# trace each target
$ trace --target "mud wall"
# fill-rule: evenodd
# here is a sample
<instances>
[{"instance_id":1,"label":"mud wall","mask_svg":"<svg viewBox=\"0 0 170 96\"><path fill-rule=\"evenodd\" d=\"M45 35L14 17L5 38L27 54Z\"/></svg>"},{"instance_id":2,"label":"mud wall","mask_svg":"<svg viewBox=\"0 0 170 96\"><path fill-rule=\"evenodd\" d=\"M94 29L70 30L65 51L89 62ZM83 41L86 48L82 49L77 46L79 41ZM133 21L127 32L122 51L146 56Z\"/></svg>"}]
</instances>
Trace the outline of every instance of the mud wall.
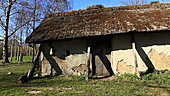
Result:
<instances>
[{"instance_id":1,"label":"mud wall","mask_svg":"<svg viewBox=\"0 0 170 96\"><path fill-rule=\"evenodd\" d=\"M159 33L150 33L146 34L148 33L142 34L143 33L137 34L135 36L136 45L137 56L137 60L139 65L139 69L142 71L146 70L147 69L145 65L146 63L150 64L151 63L155 68L156 69L161 70L166 69L170 70L170 59L167 58L170 58L170 33L168 32L161 32Z\"/></svg>"},{"instance_id":2,"label":"mud wall","mask_svg":"<svg viewBox=\"0 0 170 96\"><path fill-rule=\"evenodd\" d=\"M85 39L79 39L77 40L59 41L52 42L48 43L43 43L42 45L41 62L42 70L41 68L42 75L52 75L65 74L80 75L84 75L87 68L86 67L87 57L86 53L87 47L87 40Z\"/></svg>"},{"instance_id":3,"label":"mud wall","mask_svg":"<svg viewBox=\"0 0 170 96\"><path fill-rule=\"evenodd\" d=\"M151 65L152 65L156 68L155 69L161 70L166 69L170 70L170 33L168 32L162 32L158 33L154 32L156 33L135 33L134 36L134 40L136 45L136 49L135 51L137 55L137 62L139 66L139 70L142 71L144 71L148 69L146 65L146 64ZM134 66L134 56L131 41L132 43L132 35L130 34L120 34L112 37L111 42L112 49L111 56L112 70L113 68L114 73L118 74L119 73L123 74L124 73L135 73Z\"/></svg>"},{"instance_id":4,"label":"mud wall","mask_svg":"<svg viewBox=\"0 0 170 96\"><path fill-rule=\"evenodd\" d=\"M132 37L131 39L131 34L121 34L119 35L114 35L116 36L112 37L111 42L111 51L112 49L111 55L112 63L111 61L112 68L115 74L121 73L119 74L128 73L133 73L135 72L134 68L133 57L133 51L131 45Z\"/></svg>"},{"instance_id":5,"label":"mud wall","mask_svg":"<svg viewBox=\"0 0 170 96\"><path fill-rule=\"evenodd\" d=\"M86 50L87 52L88 43L87 39L79 39L75 40L58 41L47 43L43 43L42 46L43 51L41 55L42 69L42 75L50 75L65 74L80 75L84 75L87 68L86 67L87 61L87 57ZM135 69L134 67L135 63L134 60L134 56L132 46L132 37L131 33L126 33L128 34L120 34L112 36L111 35L110 43L107 43L109 39L105 40L101 40L107 42L102 44L100 43L102 42L98 40L91 45L91 66L92 73L96 73L97 74L102 72L103 74L103 69L107 71L104 73L108 73L109 68L105 68L110 61L111 69L116 74L133 73L131 74L135 73ZM168 32L155 32L151 33L135 33L134 36L134 40L136 45L136 49L135 52L137 56L137 61L139 68L140 71L144 71L148 69L147 65L152 66L156 69L161 70L166 69L170 70L170 33ZM110 44L111 48L106 44ZM96 58L96 56L100 56L100 58ZM92 70L93 68L94 67L95 70ZM101 62L98 61L101 60ZM106 47L101 47L104 46ZM104 50L106 51L101 51ZM105 64L106 66L103 65Z\"/></svg>"}]
</instances>

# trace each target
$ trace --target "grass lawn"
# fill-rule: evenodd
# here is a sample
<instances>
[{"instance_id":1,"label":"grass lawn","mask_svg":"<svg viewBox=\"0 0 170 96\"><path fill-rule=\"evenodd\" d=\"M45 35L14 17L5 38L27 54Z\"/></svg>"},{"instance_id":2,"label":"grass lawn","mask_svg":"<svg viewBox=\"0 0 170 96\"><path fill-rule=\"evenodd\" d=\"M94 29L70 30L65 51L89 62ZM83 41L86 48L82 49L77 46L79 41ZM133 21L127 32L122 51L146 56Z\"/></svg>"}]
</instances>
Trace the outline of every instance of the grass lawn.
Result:
<instances>
[{"instance_id":1,"label":"grass lawn","mask_svg":"<svg viewBox=\"0 0 170 96\"><path fill-rule=\"evenodd\" d=\"M133 75L129 75L127 74L117 77L119 76L113 76L109 78L99 79L90 79L87 81L85 81L85 77L81 76L80 77L76 76L66 76L62 75L53 77L44 77L38 78L33 80L27 84L16 84L16 81L18 77L26 73L30 69L32 65L30 63L26 63L20 64L16 63L18 64L6 64L6 67L2 64L0 64L0 96L6 95L9 96L14 96L27 95L25 96L34 95L48 96L51 95L66 95L64 96L71 95L100 95L151 95L170 95L170 76L169 71L162 73L161 74L167 73L165 74L168 75L160 78L158 77L162 76L156 73L157 78L150 75L149 74L146 78L150 77L154 77L153 78L149 78L152 80L141 80ZM12 72L13 74L8 75L7 72ZM31 93L32 92L40 92L35 94Z\"/></svg>"},{"instance_id":2,"label":"grass lawn","mask_svg":"<svg viewBox=\"0 0 170 96\"><path fill-rule=\"evenodd\" d=\"M5 64L1 63L0 64L0 66L15 65L19 64L18 63L17 59L16 61L14 56L13 58L12 56L12 61L10 61L10 58L7 59L11 62L10 63L3 63ZM33 57L30 56L23 56L23 61L20 62L22 63L26 63L31 62L31 58ZM0 62L2 62L3 60L1 58Z\"/></svg>"}]
</instances>

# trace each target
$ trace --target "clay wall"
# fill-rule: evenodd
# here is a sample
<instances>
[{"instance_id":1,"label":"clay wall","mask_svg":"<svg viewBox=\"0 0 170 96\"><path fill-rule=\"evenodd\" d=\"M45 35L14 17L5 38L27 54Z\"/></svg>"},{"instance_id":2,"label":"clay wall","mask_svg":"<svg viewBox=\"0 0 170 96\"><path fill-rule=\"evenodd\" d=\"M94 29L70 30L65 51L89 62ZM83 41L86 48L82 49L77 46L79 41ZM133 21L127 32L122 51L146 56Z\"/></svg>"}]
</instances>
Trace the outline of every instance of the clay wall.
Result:
<instances>
[{"instance_id":1,"label":"clay wall","mask_svg":"<svg viewBox=\"0 0 170 96\"><path fill-rule=\"evenodd\" d=\"M134 36L134 40L136 45L136 49L135 52L137 55L137 63L139 66L139 71L144 71L148 69L149 68L145 65L151 66L155 66L153 67L158 70L162 70L166 69L170 70L170 36L169 32L163 32L157 33L159 32L155 32L153 33L135 33ZM119 72L120 74L127 73L135 73L134 64L135 66L134 60L134 56L132 46L132 36L129 32L129 34L121 34L113 36L111 42L112 40L112 45L111 43L112 49L111 55L112 63L112 68L114 72L114 73L118 74Z\"/></svg>"}]
</instances>

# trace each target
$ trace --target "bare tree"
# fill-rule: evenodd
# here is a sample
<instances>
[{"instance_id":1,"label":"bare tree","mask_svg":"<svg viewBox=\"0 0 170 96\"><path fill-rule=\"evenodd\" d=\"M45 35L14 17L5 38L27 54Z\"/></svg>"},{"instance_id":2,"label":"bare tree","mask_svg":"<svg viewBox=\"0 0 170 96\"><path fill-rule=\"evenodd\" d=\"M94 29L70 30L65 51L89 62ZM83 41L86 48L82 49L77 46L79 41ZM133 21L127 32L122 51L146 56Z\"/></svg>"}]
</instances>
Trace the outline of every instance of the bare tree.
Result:
<instances>
[{"instance_id":1,"label":"bare tree","mask_svg":"<svg viewBox=\"0 0 170 96\"><path fill-rule=\"evenodd\" d=\"M72 0L71 1L70 3L68 0L49 0L47 1L45 0L47 3L42 4L43 6L42 5L43 9L46 9L44 10L45 14L47 14L54 13L67 11L72 9L71 2L72 4Z\"/></svg>"},{"instance_id":2,"label":"bare tree","mask_svg":"<svg viewBox=\"0 0 170 96\"><path fill-rule=\"evenodd\" d=\"M33 7L32 8L33 12L32 13L33 20L32 22L32 26L33 32L36 26L36 23L40 21L42 20L40 19L44 19L41 17L45 17L46 13L47 14L58 12L61 12L66 11L70 9L71 9L70 2L69 2L66 0L35 0L29 4L33 5L31 6L35 6ZM36 52L33 51L36 51L34 47L37 45L32 44L32 63L34 59L34 56ZM45 2L47 3L44 3Z\"/></svg>"},{"instance_id":3,"label":"bare tree","mask_svg":"<svg viewBox=\"0 0 170 96\"><path fill-rule=\"evenodd\" d=\"M15 59L16 61L16 52L15 54L16 50L16 35L14 33L13 36L11 47L11 50L10 61L12 61L13 53L14 48L15 49L14 53ZM15 28L14 30L16 30L16 29L18 25L17 26L18 22L17 17L14 18L17 18L11 21L16 24L12 25L16 27Z\"/></svg>"},{"instance_id":4,"label":"bare tree","mask_svg":"<svg viewBox=\"0 0 170 96\"><path fill-rule=\"evenodd\" d=\"M22 44L22 39L23 29L21 27L20 31L20 35L19 46L20 55L19 53L19 63L21 63L23 57ZM21 19L19 21L20 25L22 25L23 18L23 14L20 15Z\"/></svg>"},{"instance_id":5,"label":"bare tree","mask_svg":"<svg viewBox=\"0 0 170 96\"><path fill-rule=\"evenodd\" d=\"M126 5L133 5L137 7L138 5L142 5L147 4L147 0L131 0L127 1L123 0L121 2Z\"/></svg>"},{"instance_id":6,"label":"bare tree","mask_svg":"<svg viewBox=\"0 0 170 96\"><path fill-rule=\"evenodd\" d=\"M11 43L11 52L10 57L10 61L12 61L13 54L14 44L15 39L15 35L12 36L14 37L10 40L12 40Z\"/></svg>"},{"instance_id":7,"label":"bare tree","mask_svg":"<svg viewBox=\"0 0 170 96\"><path fill-rule=\"evenodd\" d=\"M9 63L8 56L8 29L9 23L10 13L12 6L16 1L17 0L11 1L13 0L8 0L8 5L7 6L3 3L6 1L2 0L1 3L1 8L3 9L5 17L5 26L4 24L1 20L1 26L4 30L4 34L3 49L3 62L5 63Z\"/></svg>"},{"instance_id":8,"label":"bare tree","mask_svg":"<svg viewBox=\"0 0 170 96\"><path fill-rule=\"evenodd\" d=\"M24 26L31 22L31 28L28 29L30 30L34 30L36 26L45 16L46 14L51 13L57 12L61 12L69 10L69 8L71 8L70 4L71 3L66 0L34 0L34 2L31 1L33 0L0 0L0 25L4 31L3 42L3 61L4 63L8 63L9 62L8 57L8 38L13 35L20 29ZM24 20L22 24L20 24L14 29L11 28L13 27L9 27L11 23L10 20L12 20L14 16L15 18L19 12L25 15L27 14L27 17L30 17L25 20ZM28 14L29 10L31 12ZM15 23L12 24L16 24L16 21ZM23 7L23 8L21 7L22 5ZM21 10L24 9L26 10ZM10 33L12 34L7 34ZM45 2L47 3L44 3Z\"/></svg>"},{"instance_id":9,"label":"bare tree","mask_svg":"<svg viewBox=\"0 0 170 96\"><path fill-rule=\"evenodd\" d=\"M26 45L26 56L29 56L29 47L30 46ZM28 37L29 30L29 26L27 24L26 29L26 37Z\"/></svg>"},{"instance_id":10,"label":"bare tree","mask_svg":"<svg viewBox=\"0 0 170 96\"><path fill-rule=\"evenodd\" d=\"M14 44L15 48L14 55L16 61L17 59L17 46L16 35L14 33L14 38L15 36L14 41L15 39Z\"/></svg>"},{"instance_id":11,"label":"bare tree","mask_svg":"<svg viewBox=\"0 0 170 96\"><path fill-rule=\"evenodd\" d=\"M8 57L8 38L11 36L19 29L23 26L26 24L24 24L20 26L19 26L14 30L11 29L11 30L9 30L13 32L9 35L8 34L9 29L10 29L9 26L10 17L12 16L16 16L15 14L19 12L20 8L17 8L20 6L14 4L20 4L22 3L20 2L25 3L25 0L21 1L18 0L18 3L17 0L0 0L0 7L2 11L3 9L3 13L0 13L0 25L4 31L3 51L3 61L4 63L8 63L9 62Z\"/></svg>"}]
</instances>

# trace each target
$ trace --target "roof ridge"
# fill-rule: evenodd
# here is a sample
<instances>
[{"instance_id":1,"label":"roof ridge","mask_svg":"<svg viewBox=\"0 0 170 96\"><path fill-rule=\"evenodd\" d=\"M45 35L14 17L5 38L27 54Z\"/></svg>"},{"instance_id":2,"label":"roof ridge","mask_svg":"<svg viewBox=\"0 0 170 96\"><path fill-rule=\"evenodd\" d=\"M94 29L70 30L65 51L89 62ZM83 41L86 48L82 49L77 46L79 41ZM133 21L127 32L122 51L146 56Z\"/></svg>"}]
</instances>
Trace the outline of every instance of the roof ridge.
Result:
<instances>
[{"instance_id":1,"label":"roof ridge","mask_svg":"<svg viewBox=\"0 0 170 96\"><path fill-rule=\"evenodd\" d=\"M150 2L150 4L147 4L135 6L133 5L125 6L111 7L101 8L95 9L97 8L92 8L82 9L84 10L81 9L77 10L73 10L65 12L55 13L47 14L45 17L45 18L56 17L70 16L74 15L83 14L87 14L89 12L93 12L93 14L96 10L97 13L104 12L105 10L105 12L109 11L118 10L129 10L144 9L152 9L152 5L153 6ZM170 3L162 3L160 4L170 5ZM156 9L161 9L159 8L158 8ZM95 6L97 6L96 4Z\"/></svg>"}]
</instances>

